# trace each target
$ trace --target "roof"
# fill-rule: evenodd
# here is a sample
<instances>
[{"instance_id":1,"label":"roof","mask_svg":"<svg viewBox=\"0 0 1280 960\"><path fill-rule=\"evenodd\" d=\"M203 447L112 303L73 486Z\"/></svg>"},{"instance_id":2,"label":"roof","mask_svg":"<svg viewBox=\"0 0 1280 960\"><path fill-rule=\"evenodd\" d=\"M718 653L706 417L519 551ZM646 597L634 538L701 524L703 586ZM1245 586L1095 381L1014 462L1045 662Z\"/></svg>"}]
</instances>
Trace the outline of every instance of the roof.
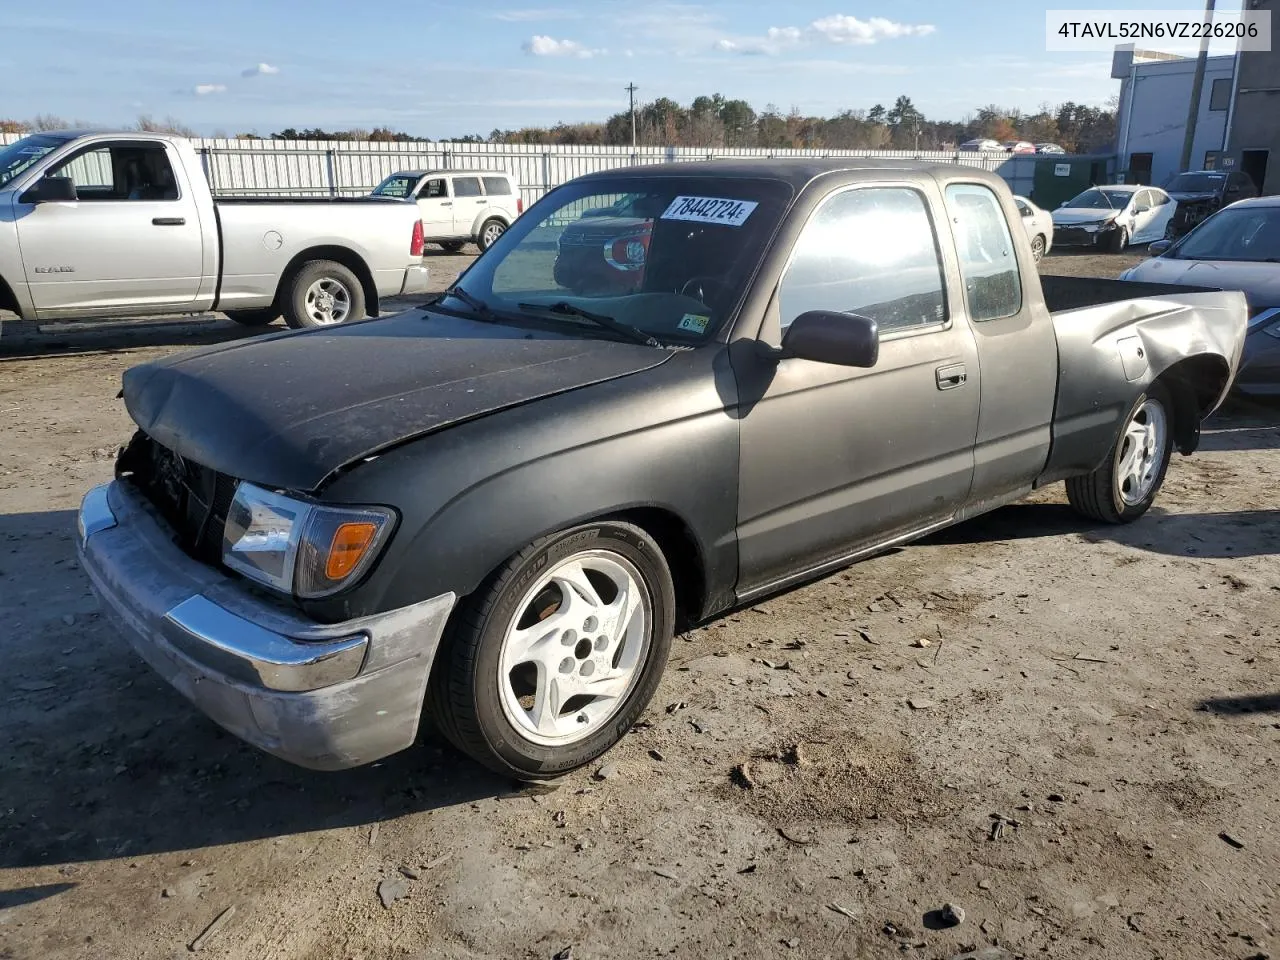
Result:
<instances>
[{"instance_id":1,"label":"roof","mask_svg":"<svg viewBox=\"0 0 1280 960\"><path fill-rule=\"evenodd\" d=\"M391 176L413 176L417 177L426 176L461 175L502 176L513 177L508 171L501 169L462 169L452 168L450 169L406 170L395 171Z\"/></svg>"},{"instance_id":2,"label":"roof","mask_svg":"<svg viewBox=\"0 0 1280 960\"><path fill-rule=\"evenodd\" d=\"M1003 181L998 176L979 167L956 163L907 159L837 158L761 158L699 160L632 166L592 172L576 179L586 181L599 179L688 177L761 178L780 180L799 190L819 176L836 173L882 173L888 171L933 176L940 172L956 175L961 174L990 182Z\"/></svg>"}]
</instances>

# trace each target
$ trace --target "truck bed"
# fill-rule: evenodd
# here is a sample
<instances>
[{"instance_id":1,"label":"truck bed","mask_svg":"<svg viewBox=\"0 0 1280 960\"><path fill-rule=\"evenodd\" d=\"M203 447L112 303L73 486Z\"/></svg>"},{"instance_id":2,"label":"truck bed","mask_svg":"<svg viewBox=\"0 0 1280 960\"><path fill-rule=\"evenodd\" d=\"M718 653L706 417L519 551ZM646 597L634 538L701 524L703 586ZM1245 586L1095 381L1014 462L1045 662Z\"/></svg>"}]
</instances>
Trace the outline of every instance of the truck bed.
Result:
<instances>
[{"instance_id":1,"label":"truck bed","mask_svg":"<svg viewBox=\"0 0 1280 960\"><path fill-rule=\"evenodd\" d=\"M1220 288L1174 284L1126 281L1100 278L1057 276L1040 277L1045 303L1052 314L1126 300L1196 293L1217 292Z\"/></svg>"}]
</instances>

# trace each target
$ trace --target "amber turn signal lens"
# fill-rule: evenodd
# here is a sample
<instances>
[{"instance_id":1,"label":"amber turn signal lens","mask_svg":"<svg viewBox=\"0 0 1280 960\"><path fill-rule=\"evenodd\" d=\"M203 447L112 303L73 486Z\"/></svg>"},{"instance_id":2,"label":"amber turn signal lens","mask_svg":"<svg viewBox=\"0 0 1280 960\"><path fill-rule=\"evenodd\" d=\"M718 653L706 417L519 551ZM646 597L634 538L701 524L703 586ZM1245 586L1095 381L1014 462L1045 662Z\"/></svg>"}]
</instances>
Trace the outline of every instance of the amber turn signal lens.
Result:
<instances>
[{"instance_id":1,"label":"amber turn signal lens","mask_svg":"<svg viewBox=\"0 0 1280 960\"><path fill-rule=\"evenodd\" d=\"M374 540L378 528L374 523L364 522L351 522L341 524L334 533L325 568L325 576L332 581L340 581L349 575L356 567Z\"/></svg>"}]
</instances>

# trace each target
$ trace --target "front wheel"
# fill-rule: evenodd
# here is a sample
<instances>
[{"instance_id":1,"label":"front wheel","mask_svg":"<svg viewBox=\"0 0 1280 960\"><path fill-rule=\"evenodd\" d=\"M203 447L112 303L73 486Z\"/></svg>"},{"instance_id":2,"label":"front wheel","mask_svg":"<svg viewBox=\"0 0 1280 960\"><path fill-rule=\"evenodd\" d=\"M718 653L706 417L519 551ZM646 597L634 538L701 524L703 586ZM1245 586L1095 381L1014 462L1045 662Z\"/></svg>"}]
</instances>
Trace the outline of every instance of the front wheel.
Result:
<instances>
[{"instance_id":1,"label":"front wheel","mask_svg":"<svg viewBox=\"0 0 1280 960\"><path fill-rule=\"evenodd\" d=\"M453 254L460 253L464 246L464 241L445 241L438 244L446 253Z\"/></svg>"},{"instance_id":2,"label":"front wheel","mask_svg":"<svg viewBox=\"0 0 1280 960\"><path fill-rule=\"evenodd\" d=\"M514 556L460 608L433 672L429 706L437 726L454 745L494 771L519 779L542 779L563 774L590 763L618 742L637 720L658 686L670 650L675 618L674 590L669 569L658 545L641 528L622 522L598 522L577 527L536 542Z\"/></svg>"},{"instance_id":3,"label":"front wheel","mask_svg":"<svg viewBox=\"0 0 1280 960\"><path fill-rule=\"evenodd\" d=\"M1037 235L1031 239L1031 249L1034 262L1039 263L1042 259L1045 253L1046 242L1044 236Z\"/></svg>"},{"instance_id":4,"label":"front wheel","mask_svg":"<svg viewBox=\"0 0 1280 960\"><path fill-rule=\"evenodd\" d=\"M484 222L481 227L476 242L481 252L487 251L506 230L506 225L500 220L495 217Z\"/></svg>"},{"instance_id":5,"label":"front wheel","mask_svg":"<svg viewBox=\"0 0 1280 960\"><path fill-rule=\"evenodd\" d=\"M1122 227L1114 231L1108 239L1108 243L1109 251L1113 253L1122 253L1127 247L1129 238L1127 229Z\"/></svg>"},{"instance_id":6,"label":"front wheel","mask_svg":"<svg viewBox=\"0 0 1280 960\"><path fill-rule=\"evenodd\" d=\"M1121 432L1103 465L1088 475L1068 478L1066 487L1069 503L1079 513L1088 518L1115 524L1133 522L1148 511L1163 483L1171 456L1173 441L1171 413L1172 408L1167 392L1158 384L1153 384L1131 409Z\"/></svg>"},{"instance_id":7,"label":"front wheel","mask_svg":"<svg viewBox=\"0 0 1280 960\"><path fill-rule=\"evenodd\" d=\"M324 327L362 319L365 315L364 290L358 278L349 268L337 262L319 260L307 263L294 276L285 299L284 314L287 325L296 329Z\"/></svg>"}]
</instances>

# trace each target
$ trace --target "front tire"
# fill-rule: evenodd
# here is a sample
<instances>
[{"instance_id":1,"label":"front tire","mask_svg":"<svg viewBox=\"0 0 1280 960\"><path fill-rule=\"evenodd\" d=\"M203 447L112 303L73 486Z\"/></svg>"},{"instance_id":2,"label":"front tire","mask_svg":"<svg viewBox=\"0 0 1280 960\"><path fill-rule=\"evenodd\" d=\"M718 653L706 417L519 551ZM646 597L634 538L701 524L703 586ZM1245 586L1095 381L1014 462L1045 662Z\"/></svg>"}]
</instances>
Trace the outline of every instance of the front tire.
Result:
<instances>
[{"instance_id":1,"label":"front tire","mask_svg":"<svg viewBox=\"0 0 1280 960\"><path fill-rule=\"evenodd\" d=\"M1158 384L1152 384L1132 407L1105 463L1091 474L1067 479L1066 489L1069 502L1076 511L1087 518L1114 524L1129 523L1144 515L1152 504L1164 481L1173 447L1172 406L1168 393Z\"/></svg>"},{"instance_id":2,"label":"front tire","mask_svg":"<svg viewBox=\"0 0 1280 960\"><path fill-rule=\"evenodd\" d=\"M1128 235L1127 228L1121 227L1113 232L1108 239L1108 251L1114 253L1120 253L1124 251L1128 245Z\"/></svg>"},{"instance_id":3,"label":"front tire","mask_svg":"<svg viewBox=\"0 0 1280 960\"><path fill-rule=\"evenodd\" d=\"M262 327L272 323L281 316L281 312L278 308L272 307L256 310L234 311L227 311L226 316L238 324L248 327Z\"/></svg>"},{"instance_id":4,"label":"front tire","mask_svg":"<svg viewBox=\"0 0 1280 960\"><path fill-rule=\"evenodd\" d=\"M1034 262L1039 263L1042 259L1045 253L1046 243L1044 236L1037 235L1032 238L1030 246Z\"/></svg>"},{"instance_id":5,"label":"front tire","mask_svg":"<svg viewBox=\"0 0 1280 960\"><path fill-rule=\"evenodd\" d=\"M488 250L506 230L506 224L498 218L491 218L483 223L479 231L476 243L482 253Z\"/></svg>"},{"instance_id":6,"label":"front tire","mask_svg":"<svg viewBox=\"0 0 1280 960\"><path fill-rule=\"evenodd\" d=\"M446 252L452 254L460 253L465 245L465 241L444 241L438 245Z\"/></svg>"},{"instance_id":7,"label":"front tire","mask_svg":"<svg viewBox=\"0 0 1280 960\"><path fill-rule=\"evenodd\" d=\"M344 265L333 261L318 260L306 263L294 276L285 299L284 317L288 326L297 330L330 326L363 319L365 315L365 300L363 287L354 273Z\"/></svg>"},{"instance_id":8,"label":"front tire","mask_svg":"<svg viewBox=\"0 0 1280 960\"><path fill-rule=\"evenodd\" d=\"M674 590L669 568L658 545L639 527L618 521L582 525L533 543L510 559L458 611L431 677L430 708L436 725L455 746L495 772L522 780L559 776L592 762L618 742L639 718L659 684L670 651L675 619Z\"/></svg>"}]
</instances>

